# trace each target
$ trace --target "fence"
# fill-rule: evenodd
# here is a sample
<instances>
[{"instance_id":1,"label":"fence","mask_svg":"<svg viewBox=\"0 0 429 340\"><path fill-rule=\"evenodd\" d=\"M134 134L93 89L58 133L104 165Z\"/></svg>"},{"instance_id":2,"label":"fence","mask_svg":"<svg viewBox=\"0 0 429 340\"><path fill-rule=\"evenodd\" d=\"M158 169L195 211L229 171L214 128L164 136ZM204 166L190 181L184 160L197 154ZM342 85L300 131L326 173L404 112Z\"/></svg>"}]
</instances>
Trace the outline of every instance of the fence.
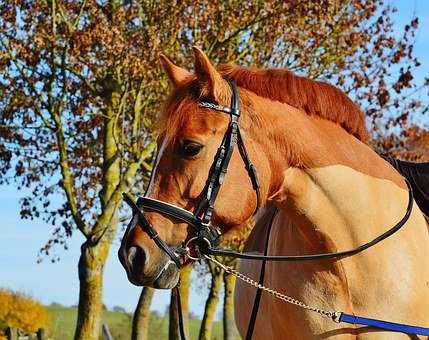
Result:
<instances>
[{"instance_id":1,"label":"fence","mask_svg":"<svg viewBox=\"0 0 429 340\"><path fill-rule=\"evenodd\" d=\"M103 340L113 340L113 338L111 334L107 324L103 324L102 326L102 330Z\"/></svg>"},{"instance_id":2,"label":"fence","mask_svg":"<svg viewBox=\"0 0 429 340\"><path fill-rule=\"evenodd\" d=\"M24 335L22 331L20 329L16 328L8 327L6 330L6 336L7 340L47 340L48 338L44 329L40 329L35 333L30 334L26 334ZM108 327L108 325L104 324L102 326L102 332L103 340L113 340L113 338Z\"/></svg>"},{"instance_id":3,"label":"fence","mask_svg":"<svg viewBox=\"0 0 429 340\"><path fill-rule=\"evenodd\" d=\"M27 334L23 334L23 332L17 328L8 327L6 330L6 338L9 340L47 340L47 338L46 333L44 329L40 329L35 333Z\"/></svg>"}]
</instances>

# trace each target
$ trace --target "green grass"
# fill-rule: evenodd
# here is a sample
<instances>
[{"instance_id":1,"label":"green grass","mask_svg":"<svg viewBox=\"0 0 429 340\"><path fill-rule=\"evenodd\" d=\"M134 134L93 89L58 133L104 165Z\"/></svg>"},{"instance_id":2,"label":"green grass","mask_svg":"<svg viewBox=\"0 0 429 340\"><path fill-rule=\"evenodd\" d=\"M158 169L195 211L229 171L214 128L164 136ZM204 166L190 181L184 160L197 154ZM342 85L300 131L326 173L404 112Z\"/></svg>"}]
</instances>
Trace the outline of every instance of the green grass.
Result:
<instances>
[{"instance_id":1,"label":"green grass","mask_svg":"<svg viewBox=\"0 0 429 340\"><path fill-rule=\"evenodd\" d=\"M77 309L69 307L53 307L49 306L47 307L52 316L51 322L49 330L55 340L64 339L73 339L74 329L76 323L77 315Z\"/></svg>"},{"instance_id":2,"label":"green grass","mask_svg":"<svg viewBox=\"0 0 429 340\"><path fill-rule=\"evenodd\" d=\"M72 307L67 307L47 306L48 309L52 315L50 330L53 340L62 340L73 339L74 330L77 317L77 309ZM130 340L132 316L129 314L118 312L104 311L102 323L107 324L114 340ZM150 321L149 334L149 339L163 340L168 338L168 318L152 317ZM201 320L190 320L190 339L197 339ZM222 340L222 326L221 322L215 322L213 328L212 339Z\"/></svg>"}]
</instances>

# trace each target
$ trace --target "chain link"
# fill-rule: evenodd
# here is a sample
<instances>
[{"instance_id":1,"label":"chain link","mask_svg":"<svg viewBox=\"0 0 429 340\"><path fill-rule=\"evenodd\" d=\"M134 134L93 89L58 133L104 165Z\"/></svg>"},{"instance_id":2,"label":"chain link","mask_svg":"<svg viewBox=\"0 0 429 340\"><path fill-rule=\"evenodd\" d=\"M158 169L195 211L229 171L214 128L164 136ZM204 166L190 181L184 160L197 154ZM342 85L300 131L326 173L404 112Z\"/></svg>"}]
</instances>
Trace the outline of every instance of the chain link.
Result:
<instances>
[{"instance_id":1,"label":"chain link","mask_svg":"<svg viewBox=\"0 0 429 340\"><path fill-rule=\"evenodd\" d=\"M235 276L239 279L256 288L261 289L266 292L283 301L292 304L301 308L315 312L323 316L331 319L336 322L339 322L339 318L342 312L332 311L328 311L318 308L309 306L304 303L289 296L281 293L275 290L260 284L244 274L241 273L235 269L223 264L217 260L213 257L208 255L203 255L207 260L211 261L226 271L226 272Z\"/></svg>"}]
</instances>

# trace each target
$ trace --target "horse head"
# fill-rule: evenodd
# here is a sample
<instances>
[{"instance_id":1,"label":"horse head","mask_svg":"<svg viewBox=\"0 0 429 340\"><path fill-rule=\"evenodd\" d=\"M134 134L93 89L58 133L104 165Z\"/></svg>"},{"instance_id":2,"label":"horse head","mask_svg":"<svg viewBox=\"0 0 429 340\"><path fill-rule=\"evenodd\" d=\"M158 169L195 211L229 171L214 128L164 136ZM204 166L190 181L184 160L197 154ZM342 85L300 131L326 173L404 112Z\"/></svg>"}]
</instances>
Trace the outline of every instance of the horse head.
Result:
<instances>
[{"instance_id":1,"label":"horse head","mask_svg":"<svg viewBox=\"0 0 429 340\"><path fill-rule=\"evenodd\" d=\"M230 105L232 91L227 81L213 66L206 55L199 49L194 47L195 61L195 75L175 65L166 56L161 56L161 63L172 85L172 93L159 120L158 153L147 192L146 197L182 208L194 214L207 193L208 179L213 172L224 139L230 126L230 115L202 106L200 102L209 102L213 104L226 107ZM135 284L169 289L175 286L179 278L179 268L164 251L156 245L142 226L136 223L132 228L128 228L122 240L119 256L130 281ZM232 152L224 182L220 189L211 217L211 222L220 227L222 232L244 224L250 218L257 208L258 199L248 173L249 169L239 149L235 148ZM195 230L188 224L159 212L149 211L144 213L147 221L170 249L179 249L190 239L195 236ZM251 118L251 108L242 102L241 109L240 130L246 141L246 149L259 174L262 197L268 190L268 184L264 179L269 177L267 158L259 149L258 138L249 132L251 127L255 123Z\"/></svg>"}]
</instances>

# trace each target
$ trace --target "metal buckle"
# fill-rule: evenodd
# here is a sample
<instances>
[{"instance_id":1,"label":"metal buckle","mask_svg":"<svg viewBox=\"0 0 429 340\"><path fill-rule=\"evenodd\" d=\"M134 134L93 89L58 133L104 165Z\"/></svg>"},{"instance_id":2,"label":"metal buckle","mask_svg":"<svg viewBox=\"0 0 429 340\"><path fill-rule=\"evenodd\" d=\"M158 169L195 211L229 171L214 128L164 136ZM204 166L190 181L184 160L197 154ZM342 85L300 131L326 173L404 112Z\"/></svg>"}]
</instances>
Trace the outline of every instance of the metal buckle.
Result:
<instances>
[{"instance_id":1,"label":"metal buckle","mask_svg":"<svg viewBox=\"0 0 429 340\"><path fill-rule=\"evenodd\" d=\"M337 323L340 323L340 319L342 312L338 311L334 312L332 314L332 320Z\"/></svg>"},{"instance_id":2,"label":"metal buckle","mask_svg":"<svg viewBox=\"0 0 429 340\"><path fill-rule=\"evenodd\" d=\"M206 238L205 237L201 239L200 237L196 236L191 238L186 242L185 247L185 257L186 257L192 260L197 261L202 258L203 258L203 254L200 251L198 244L199 242L197 241L204 241L207 245L209 248L211 245L210 241ZM191 256L190 253L190 245L193 241L195 243L194 248L196 253L198 257Z\"/></svg>"}]
</instances>

